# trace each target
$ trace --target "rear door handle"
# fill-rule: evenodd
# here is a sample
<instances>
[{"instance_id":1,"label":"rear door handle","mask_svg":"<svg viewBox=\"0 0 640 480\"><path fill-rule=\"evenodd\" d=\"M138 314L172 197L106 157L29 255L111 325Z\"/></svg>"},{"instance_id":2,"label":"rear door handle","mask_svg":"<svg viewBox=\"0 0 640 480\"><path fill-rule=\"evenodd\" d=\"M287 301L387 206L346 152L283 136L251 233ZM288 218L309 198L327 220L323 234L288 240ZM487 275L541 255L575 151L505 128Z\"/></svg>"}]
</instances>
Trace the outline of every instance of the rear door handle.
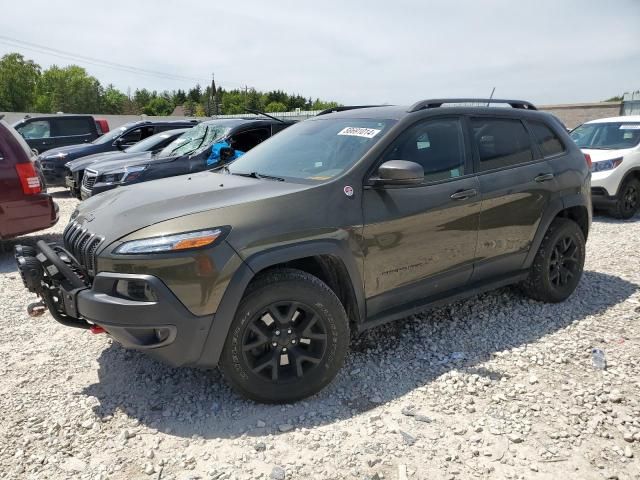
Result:
<instances>
[{"instance_id":1,"label":"rear door handle","mask_svg":"<svg viewBox=\"0 0 640 480\"><path fill-rule=\"evenodd\" d=\"M554 178L554 174L552 173L548 173L546 174L541 174L536 177L535 176L535 181L540 183L543 182L551 180Z\"/></svg>"},{"instance_id":2,"label":"rear door handle","mask_svg":"<svg viewBox=\"0 0 640 480\"><path fill-rule=\"evenodd\" d=\"M469 190L464 190L453 193L450 197L451 199L458 200L463 200L477 195L477 193L476 189L467 189Z\"/></svg>"}]
</instances>

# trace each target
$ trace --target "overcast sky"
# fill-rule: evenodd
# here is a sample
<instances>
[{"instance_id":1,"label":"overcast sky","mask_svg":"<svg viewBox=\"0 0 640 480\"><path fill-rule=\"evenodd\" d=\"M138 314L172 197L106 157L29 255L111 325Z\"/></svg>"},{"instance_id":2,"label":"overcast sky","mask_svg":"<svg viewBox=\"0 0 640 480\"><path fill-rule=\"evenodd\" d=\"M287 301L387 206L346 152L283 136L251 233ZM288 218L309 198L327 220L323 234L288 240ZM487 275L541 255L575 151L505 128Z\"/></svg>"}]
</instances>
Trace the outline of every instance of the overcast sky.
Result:
<instances>
[{"instance_id":1,"label":"overcast sky","mask_svg":"<svg viewBox=\"0 0 640 480\"><path fill-rule=\"evenodd\" d=\"M640 89L640 0L430 1L390 1L368 0L273 1L139 0L94 2L22 0L4 3L0 20L0 35L102 60L209 81L213 71L218 85L227 88L247 86L260 90L279 89L309 97L333 100L346 104L373 103L409 103L422 98L462 96L488 96L495 85L497 96L527 99L540 104L597 101L628 91ZM0 55L17 50L41 65L79 63L104 84L112 83L126 92L127 87L162 90L192 87L195 82L146 76L56 57L51 54L8 45L0 38Z\"/></svg>"}]
</instances>

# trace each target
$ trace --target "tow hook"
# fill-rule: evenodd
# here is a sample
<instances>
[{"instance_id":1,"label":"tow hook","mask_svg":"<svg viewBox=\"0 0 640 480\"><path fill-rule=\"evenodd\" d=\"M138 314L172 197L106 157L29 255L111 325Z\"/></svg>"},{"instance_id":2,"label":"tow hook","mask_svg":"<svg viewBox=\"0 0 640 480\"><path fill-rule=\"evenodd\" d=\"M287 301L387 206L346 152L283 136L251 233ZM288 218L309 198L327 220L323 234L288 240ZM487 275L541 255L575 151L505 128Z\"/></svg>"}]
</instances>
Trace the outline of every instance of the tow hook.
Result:
<instances>
[{"instance_id":1,"label":"tow hook","mask_svg":"<svg viewBox=\"0 0 640 480\"><path fill-rule=\"evenodd\" d=\"M37 302L35 302L28 305L27 308L28 315L31 317L38 317L44 314L47 308L45 304L41 301Z\"/></svg>"}]
</instances>

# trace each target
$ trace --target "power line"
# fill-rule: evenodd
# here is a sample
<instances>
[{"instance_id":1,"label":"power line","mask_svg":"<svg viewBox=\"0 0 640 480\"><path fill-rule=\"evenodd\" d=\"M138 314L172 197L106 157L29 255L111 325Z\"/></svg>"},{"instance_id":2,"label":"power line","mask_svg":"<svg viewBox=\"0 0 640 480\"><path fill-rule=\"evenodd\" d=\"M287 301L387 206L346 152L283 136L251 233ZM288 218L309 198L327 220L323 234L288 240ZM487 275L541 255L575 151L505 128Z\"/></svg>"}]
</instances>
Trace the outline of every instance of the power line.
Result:
<instances>
[{"instance_id":1,"label":"power line","mask_svg":"<svg viewBox=\"0 0 640 480\"><path fill-rule=\"evenodd\" d=\"M204 80L200 78L177 75L131 66L87 56L77 54L37 44L16 39L2 35L0 35L0 43L11 46L68 59L78 62L114 69L136 74L171 80L194 81L200 83L208 83L208 80Z\"/></svg>"}]
</instances>

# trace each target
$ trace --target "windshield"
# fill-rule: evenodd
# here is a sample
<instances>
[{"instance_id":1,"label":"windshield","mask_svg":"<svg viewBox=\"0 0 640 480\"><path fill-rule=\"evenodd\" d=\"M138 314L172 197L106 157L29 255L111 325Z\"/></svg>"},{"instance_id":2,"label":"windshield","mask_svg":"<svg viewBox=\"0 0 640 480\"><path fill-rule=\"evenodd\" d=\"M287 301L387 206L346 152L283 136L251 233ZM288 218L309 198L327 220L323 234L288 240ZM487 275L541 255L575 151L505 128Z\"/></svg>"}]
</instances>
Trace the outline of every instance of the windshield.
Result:
<instances>
[{"instance_id":1,"label":"windshield","mask_svg":"<svg viewBox=\"0 0 640 480\"><path fill-rule=\"evenodd\" d=\"M123 126L118 128L110 130L110 131L99 137L92 142L94 144L103 144L112 142L116 140L128 127L127 126Z\"/></svg>"},{"instance_id":2,"label":"windshield","mask_svg":"<svg viewBox=\"0 0 640 480\"><path fill-rule=\"evenodd\" d=\"M325 119L306 120L292 126L274 136L268 141L261 144L234 161L228 168L231 173L244 174L255 172L259 174L314 182L329 180L344 172L358 161L384 134L396 122L392 120L346 119Z\"/></svg>"},{"instance_id":3,"label":"windshield","mask_svg":"<svg viewBox=\"0 0 640 480\"><path fill-rule=\"evenodd\" d=\"M161 158L173 156L178 156L190 154L208 147L217 140L223 137L228 133L230 129L220 125L216 125L201 123L183 134L164 148L157 156Z\"/></svg>"},{"instance_id":4,"label":"windshield","mask_svg":"<svg viewBox=\"0 0 640 480\"><path fill-rule=\"evenodd\" d=\"M640 143L640 122L631 123L623 122L616 123L610 122L605 123L592 123L581 125L571 132L570 135L575 142L580 148L599 149L624 149L634 147Z\"/></svg>"},{"instance_id":5,"label":"windshield","mask_svg":"<svg viewBox=\"0 0 640 480\"><path fill-rule=\"evenodd\" d=\"M125 152L130 153L139 153L144 152L151 151L157 148L157 146L163 142L167 139L173 135L162 132L151 136L137 143L132 146L125 149Z\"/></svg>"}]
</instances>

